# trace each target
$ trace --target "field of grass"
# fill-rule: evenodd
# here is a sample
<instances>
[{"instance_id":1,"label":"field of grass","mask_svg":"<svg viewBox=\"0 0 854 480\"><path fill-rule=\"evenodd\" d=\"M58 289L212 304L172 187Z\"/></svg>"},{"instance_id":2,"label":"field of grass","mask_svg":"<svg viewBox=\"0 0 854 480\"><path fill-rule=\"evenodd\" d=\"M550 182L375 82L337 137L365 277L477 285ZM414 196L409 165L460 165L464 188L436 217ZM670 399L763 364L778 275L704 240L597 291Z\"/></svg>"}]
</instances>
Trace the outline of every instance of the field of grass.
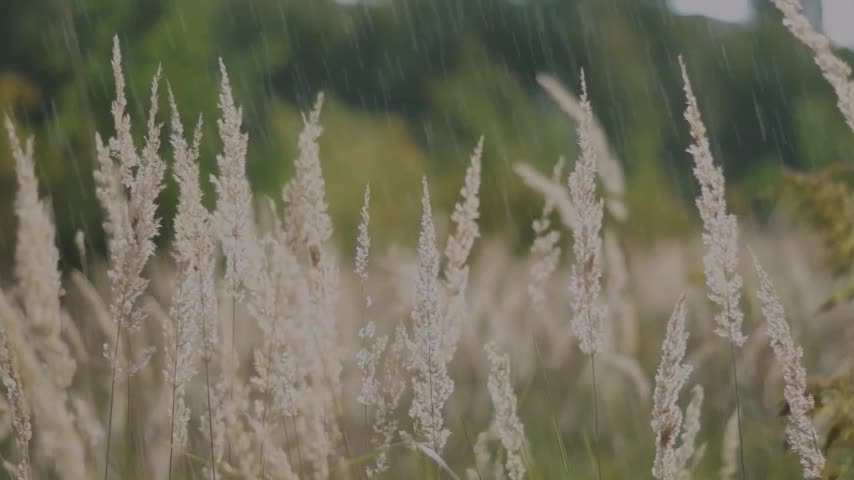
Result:
<instances>
[{"instance_id":1,"label":"field of grass","mask_svg":"<svg viewBox=\"0 0 854 480\"><path fill-rule=\"evenodd\" d=\"M304 116L291 178L276 198L254 196L247 178L247 150L254 148L223 63L216 120L184 111L159 69L152 82L147 116L129 114L120 44L116 37L112 61L114 80L113 131L96 134L95 194L103 212L108 254L102 257L82 231L75 237L82 268L61 271L54 216L35 176L38 147L17 133L13 118L4 119L18 182L14 207L17 223L14 266L0 295L0 433L4 475L18 479L458 479L744 479L853 478L854 398L850 296L836 285L852 256L850 198L835 176L793 177L807 195L815 232L783 207L761 225L728 207L724 171L712 151L689 67L680 59L688 139L684 161L693 165L696 231L628 243L623 232L636 229L622 170L596 117L596 98L588 98L583 72L576 85L564 86L548 74L537 77L541 86L577 127L578 156L546 173L522 162L512 167L521 181L542 198L542 211L526 225L534 241L521 253L502 235L482 235L480 193L486 137L473 145L452 212L433 211L430 177L403 188L421 201L410 217L418 224L417 245L380 244L371 237L389 226L371 218L372 186L366 184L356 232L334 230L323 169L323 94ZM849 69L801 14L796 0L774 0L793 35L813 51L819 69L837 93L840 112L854 133L854 88ZM215 122L219 145L211 199L200 185L199 160L204 122ZM157 199L173 179L179 189L176 215L163 219ZM173 238L157 249L154 242L168 221ZM353 237L357 245L343 247L340 239Z\"/></svg>"}]
</instances>

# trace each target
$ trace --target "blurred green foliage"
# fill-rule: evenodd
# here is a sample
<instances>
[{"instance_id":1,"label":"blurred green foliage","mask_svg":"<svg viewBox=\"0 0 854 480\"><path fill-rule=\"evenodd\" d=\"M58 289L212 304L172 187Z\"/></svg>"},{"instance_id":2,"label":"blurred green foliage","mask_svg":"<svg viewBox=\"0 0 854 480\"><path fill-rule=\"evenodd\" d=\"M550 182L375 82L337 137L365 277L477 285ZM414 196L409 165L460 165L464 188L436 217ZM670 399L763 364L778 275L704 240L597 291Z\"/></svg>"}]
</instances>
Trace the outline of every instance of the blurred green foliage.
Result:
<instances>
[{"instance_id":1,"label":"blurred green foliage","mask_svg":"<svg viewBox=\"0 0 854 480\"><path fill-rule=\"evenodd\" d=\"M485 135L483 203L485 230L503 232L517 242L529 236L529 220L541 203L511 172L512 163L526 160L546 172L560 153L574 159L573 125L548 100L534 82L536 72L552 72L574 91L581 67L586 71L593 104L628 175L629 233L641 238L679 229L694 216L685 207L692 194L687 129L681 120L683 101L676 55L685 55L718 158L724 165L735 203L742 209L758 201L755 193L778 179L781 164L800 171L847 160L854 142L836 110L832 92L819 75L807 51L784 30L776 13L759 3L755 20L737 26L699 17L676 17L662 0L472 0L371 0L337 3L330 0L131 0L8 0L0 3L0 110L11 113L25 131L35 134L42 189L52 197L65 261L74 263L72 233L81 228L99 249L103 247L91 177L94 131L110 132L109 105L113 92L109 61L112 35L118 34L122 42L131 114L141 124L151 76L160 63L188 123L198 114L205 116L204 177L213 172L218 142L215 123L219 57L227 64L250 136L249 176L257 193L276 197L290 171L301 114L322 89L330 99L322 117L326 128L321 147L331 206L342 239L351 239L364 183L372 183L377 233L391 239L409 239L416 233L418 178L430 175L437 208L447 210L453 204L469 154L481 134ZM14 241L14 178L5 138L0 141L0 266L9 261ZM169 218L176 202L172 180L161 202L164 217Z\"/></svg>"}]
</instances>

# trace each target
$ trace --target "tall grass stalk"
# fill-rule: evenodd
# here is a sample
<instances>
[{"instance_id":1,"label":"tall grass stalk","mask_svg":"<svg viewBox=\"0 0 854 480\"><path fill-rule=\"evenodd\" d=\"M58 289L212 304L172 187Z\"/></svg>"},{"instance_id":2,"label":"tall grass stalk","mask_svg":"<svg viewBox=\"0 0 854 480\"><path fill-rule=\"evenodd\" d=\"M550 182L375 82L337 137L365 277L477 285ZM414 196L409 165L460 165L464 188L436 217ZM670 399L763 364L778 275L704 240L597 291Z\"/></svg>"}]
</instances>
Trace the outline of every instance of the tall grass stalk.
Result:
<instances>
[{"instance_id":1,"label":"tall grass stalk","mask_svg":"<svg viewBox=\"0 0 854 480\"><path fill-rule=\"evenodd\" d=\"M738 384L739 385L736 362L736 349L734 344L730 342L729 346L730 354L730 359L732 378L732 386L734 394L736 407L737 428L739 439L739 456L740 476L741 480L746 478L746 470L744 452L744 437L743 435L741 401Z\"/></svg>"},{"instance_id":2,"label":"tall grass stalk","mask_svg":"<svg viewBox=\"0 0 854 480\"><path fill-rule=\"evenodd\" d=\"M209 443L212 479L216 480L217 476L217 465L214 449L213 411L211 397L211 383L209 369L210 352L208 342L204 339L208 338L207 326L207 319L203 317L201 321L203 345L202 356L204 368L207 405L207 412L209 435ZM202 305L205 305L204 290L200 293Z\"/></svg>"},{"instance_id":3,"label":"tall grass stalk","mask_svg":"<svg viewBox=\"0 0 854 480\"><path fill-rule=\"evenodd\" d=\"M119 376L129 379L147 364L153 352L153 347L144 347L138 356L131 355L124 366L119 366L121 345L125 343L129 350L131 342L121 335L127 330L134 331L140 329L146 316L137 304L140 297L148 286L148 280L141 275L148 260L155 252L154 240L160 228L160 221L156 214L156 200L163 187L162 181L166 166L159 156L161 125L156 121L160 72L158 68L151 85L150 104L145 142L141 151L137 152L131 133L131 123L126 111L127 102L124 93L124 81L118 37L114 37L112 66L116 85L116 96L111 108L116 132L106 146L96 133L96 145L98 168L95 173L97 197L106 214L104 222L110 254L109 278L111 282L112 298L109 312L117 326L113 344L105 347L112 362L109 401L108 424L105 456L104 479L108 479L116 383ZM118 159L118 166L113 162Z\"/></svg>"},{"instance_id":4,"label":"tall grass stalk","mask_svg":"<svg viewBox=\"0 0 854 480\"><path fill-rule=\"evenodd\" d=\"M597 470L597 475L601 480L601 467L598 418L599 414L598 383L595 370L595 355L603 350L602 323L606 314L606 307L600 303L602 268L602 239L601 235L604 201L597 193L596 182L599 152L595 141L593 112L589 99L583 70L581 76L581 105L583 112L582 120L578 126L578 142L580 155L568 180L570 201L576 216L572 219L573 251L575 258L570 275L569 288L571 312L571 330L578 340L581 351L590 357L593 391L594 429Z\"/></svg>"},{"instance_id":5,"label":"tall grass stalk","mask_svg":"<svg viewBox=\"0 0 854 480\"><path fill-rule=\"evenodd\" d=\"M742 333L743 313L740 306L740 292L743 281L738 271L739 261L738 232L737 218L726 210L725 181L722 168L714 163L706 130L691 84L684 61L680 55L679 60L686 99L686 108L684 116L689 126L693 142L687 150L694 159L694 174L702 191L695 201L705 228L702 235L704 247L703 263L709 299L720 308L713 318L717 325L714 333L727 340L730 345L730 359L739 435L739 454L741 466L741 479L745 477L741 403L739 392L735 349L742 346L747 338Z\"/></svg>"},{"instance_id":6,"label":"tall grass stalk","mask_svg":"<svg viewBox=\"0 0 854 480\"><path fill-rule=\"evenodd\" d=\"M596 371L595 366L595 360L596 354L594 353L590 355L591 374L592 382L592 393L594 417L593 421L594 429L594 448L597 467L597 478L601 480L602 476L600 436L599 431L599 412Z\"/></svg>"}]
</instances>

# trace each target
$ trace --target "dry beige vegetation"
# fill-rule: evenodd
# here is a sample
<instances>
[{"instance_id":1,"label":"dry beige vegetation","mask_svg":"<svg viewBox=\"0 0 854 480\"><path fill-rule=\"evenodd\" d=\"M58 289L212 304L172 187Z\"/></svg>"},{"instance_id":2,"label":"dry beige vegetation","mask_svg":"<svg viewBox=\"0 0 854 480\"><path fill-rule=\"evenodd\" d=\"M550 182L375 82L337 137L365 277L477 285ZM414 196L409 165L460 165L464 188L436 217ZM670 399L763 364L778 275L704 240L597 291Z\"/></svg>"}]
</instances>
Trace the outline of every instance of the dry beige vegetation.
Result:
<instances>
[{"instance_id":1,"label":"dry beige vegetation","mask_svg":"<svg viewBox=\"0 0 854 480\"><path fill-rule=\"evenodd\" d=\"M686 161L693 161L703 230L690 238L667 238L645 245L624 245L618 232L632 217L622 198L623 177L584 90L578 99L546 75L538 81L577 123L580 155L567 175L561 160L550 176L518 164L519 177L544 197L543 214L532 223L535 239L528 255L514 255L499 238L481 238L478 228L482 143L475 146L447 232L436 233L427 178L422 185L421 229L417 248L371 244L370 189L366 187L355 255L338 254L327 209L320 151L322 95L304 118L294 176L275 200L253 198L244 170L249 142L223 66L214 211L204 208L198 168L199 127L187 134L175 100L169 91L169 148L160 148L160 72L154 78L143 146L135 146L125 99L118 41L112 58L117 91L112 110L115 131L107 138L98 137L96 181L108 243L107 258L95 258L84 236L77 236L86 271L60 274L51 213L38 194L32 141L21 143L11 120L5 121L20 181L15 210L19 220L14 284L0 292L0 361L5 395L2 405L5 468L15 479L170 478L597 478L732 478L750 471L750 478L821 478L835 416L814 406L803 363L829 377L851 375L851 321L841 308L817 314L831 286L819 260L821 246L782 215L762 229L741 221L726 209L724 175L713 158L685 64L686 119L693 134ZM854 89L848 67L835 59L825 40L806 23L795 1L775 0L792 32L815 52L817 62L838 94L840 110L854 130ZM166 174L175 175L181 192L173 242L159 253L153 248L161 223L155 210ZM786 416L775 415L785 401Z\"/></svg>"}]
</instances>

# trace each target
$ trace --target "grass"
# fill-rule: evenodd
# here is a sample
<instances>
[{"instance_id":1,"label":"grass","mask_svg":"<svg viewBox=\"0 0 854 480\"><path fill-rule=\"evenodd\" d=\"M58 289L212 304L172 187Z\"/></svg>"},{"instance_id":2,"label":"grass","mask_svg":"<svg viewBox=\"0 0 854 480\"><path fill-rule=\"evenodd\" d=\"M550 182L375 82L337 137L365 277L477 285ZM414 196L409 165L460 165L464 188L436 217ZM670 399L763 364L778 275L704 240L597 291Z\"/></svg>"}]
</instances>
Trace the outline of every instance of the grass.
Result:
<instances>
[{"instance_id":1,"label":"grass","mask_svg":"<svg viewBox=\"0 0 854 480\"><path fill-rule=\"evenodd\" d=\"M143 146L136 146L124 97L120 50L116 41L113 63L116 86L113 134L98 143L97 196L103 208L108 251L65 278L59 270L52 218L38 191L33 147L20 143L11 121L6 122L18 175L18 239L13 286L0 291L0 362L9 428L1 448L9 478L128 479L467 478L471 479L646 478L657 455L664 463L659 478L713 478L737 447L740 478L805 478L797 460L808 455L826 477L847 478L846 442L851 357L841 333L851 331L846 311L826 307L823 290L803 288L829 282L812 237L782 216L774 230L737 218L727 209L723 171L715 164L684 64L683 73L703 232L650 245L610 242L633 217L623 203L622 172L608 149L582 82L580 102L549 77L539 79L578 123L580 153L567 180L558 167L551 179L523 166L516 169L547 204L532 228L539 243L527 256L515 253L499 238L479 238L482 141L474 147L446 237L436 230L426 177L423 182L421 233L417 249L371 244L370 201L367 187L353 270L350 257L334 242L322 168L322 97L305 117L293 176L278 199L256 207L246 176L246 154L252 146L222 65L215 209L204 208L197 161L201 128L188 142L171 92L170 146L161 148L156 74ZM680 445L686 382L706 389L698 445ZM176 218L158 219L156 202L168 174L177 176L181 196ZM667 314L686 291L688 346L665 336ZM746 243L768 262L769 276L744 267L741 251ZM153 244L164 222L174 222L175 241L156 250ZM726 441L723 423L735 408L739 442ZM694 369L686 378L670 373L683 361ZM791 2L775 1L792 18ZM683 459L673 455L677 446L690 453ZM790 413L776 414L784 400ZM705 284L692 272L703 269Z\"/></svg>"}]
</instances>

